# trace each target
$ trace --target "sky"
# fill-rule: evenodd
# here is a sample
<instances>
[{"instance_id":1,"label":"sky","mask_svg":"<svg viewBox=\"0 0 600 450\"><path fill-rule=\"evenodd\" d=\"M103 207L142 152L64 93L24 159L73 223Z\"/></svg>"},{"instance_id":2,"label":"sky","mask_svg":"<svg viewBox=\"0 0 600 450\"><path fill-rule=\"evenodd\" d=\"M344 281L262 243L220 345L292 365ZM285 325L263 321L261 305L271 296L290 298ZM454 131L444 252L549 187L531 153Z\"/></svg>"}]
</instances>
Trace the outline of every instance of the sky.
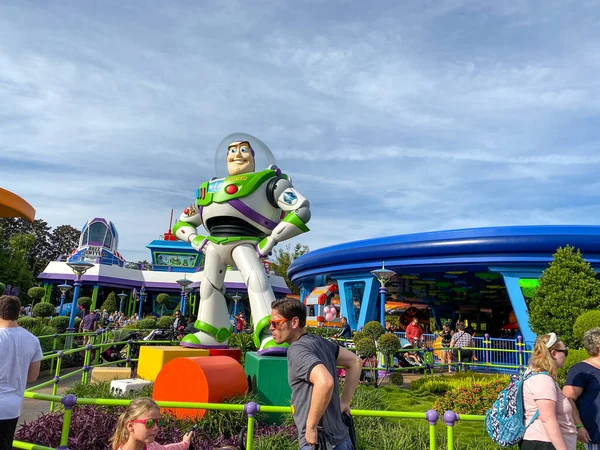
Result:
<instances>
[{"instance_id":1,"label":"sky","mask_svg":"<svg viewBox=\"0 0 600 450\"><path fill-rule=\"evenodd\" d=\"M24 1L0 3L0 186L26 198L52 227L68 223L80 229L87 219L101 216L113 222L120 233L119 251L129 262L150 258L146 245L168 229L171 208L177 217L193 200L198 186L215 175L215 152L222 139L233 132L247 132L265 142L298 191L311 201L310 232L288 242L307 244L311 250L343 242L407 233L488 226L557 224L600 224L600 167L600 1L501 1L420 0L359 2L352 0L256 1Z\"/></svg>"}]
</instances>

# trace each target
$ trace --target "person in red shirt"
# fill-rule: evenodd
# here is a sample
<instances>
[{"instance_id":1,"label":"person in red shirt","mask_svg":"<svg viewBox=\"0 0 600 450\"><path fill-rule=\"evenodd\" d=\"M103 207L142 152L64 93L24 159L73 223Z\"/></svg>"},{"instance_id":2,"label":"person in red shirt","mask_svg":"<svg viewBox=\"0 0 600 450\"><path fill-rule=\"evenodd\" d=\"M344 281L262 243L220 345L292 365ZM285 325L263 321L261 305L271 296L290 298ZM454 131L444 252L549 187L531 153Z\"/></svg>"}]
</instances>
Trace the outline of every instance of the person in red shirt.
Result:
<instances>
[{"instance_id":1,"label":"person in red shirt","mask_svg":"<svg viewBox=\"0 0 600 450\"><path fill-rule=\"evenodd\" d=\"M411 323L407 326L405 335L407 340L412 344L415 345L415 341L421 341L423 338L423 330L417 318L418 317L413 317Z\"/></svg>"}]
</instances>

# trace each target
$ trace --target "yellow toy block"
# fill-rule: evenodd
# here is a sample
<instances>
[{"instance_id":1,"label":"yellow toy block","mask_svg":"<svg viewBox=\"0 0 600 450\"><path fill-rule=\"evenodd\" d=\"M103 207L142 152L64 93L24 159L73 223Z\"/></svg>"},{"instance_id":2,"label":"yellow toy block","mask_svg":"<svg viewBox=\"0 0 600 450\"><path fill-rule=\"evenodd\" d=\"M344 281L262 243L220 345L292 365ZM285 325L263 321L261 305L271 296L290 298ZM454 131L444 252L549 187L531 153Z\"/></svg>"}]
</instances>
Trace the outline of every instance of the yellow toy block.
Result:
<instances>
[{"instance_id":1,"label":"yellow toy block","mask_svg":"<svg viewBox=\"0 0 600 450\"><path fill-rule=\"evenodd\" d=\"M209 350L203 349L198 349L174 346L153 346L147 345L141 347L139 356L137 372L137 377L147 380L154 381L161 370L168 362L176 358L185 357L198 357L209 356Z\"/></svg>"},{"instance_id":2,"label":"yellow toy block","mask_svg":"<svg viewBox=\"0 0 600 450\"><path fill-rule=\"evenodd\" d=\"M131 378L131 368L123 367L93 367L91 374L91 382L111 381L117 379L127 379Z\"/></svg>"}]
</instances>

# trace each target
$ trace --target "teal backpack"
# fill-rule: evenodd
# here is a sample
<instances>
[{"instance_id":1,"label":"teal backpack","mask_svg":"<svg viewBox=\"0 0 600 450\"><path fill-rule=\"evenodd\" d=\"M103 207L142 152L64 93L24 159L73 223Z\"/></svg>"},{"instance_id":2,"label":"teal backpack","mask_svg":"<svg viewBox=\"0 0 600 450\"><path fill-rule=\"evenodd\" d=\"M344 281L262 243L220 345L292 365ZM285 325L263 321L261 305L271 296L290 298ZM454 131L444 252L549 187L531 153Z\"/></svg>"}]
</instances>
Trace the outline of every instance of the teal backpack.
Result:
<instances>
[{"instance_id":1,"label":"teal backpack","mask_svg":"<svg viewBox=\"0 0 600 450\"><path fill-rule=\"evenodd\" d=\"M525 425L525 415L523 399L523 385L524 381L536 375L543 374L549 375L547 372L530 372L519 376L514 376L509 386L500 392L496 400L492 406L487 412L485 418L485 426L489 435L494 442L501 446L507 447L516 444L522 440L526 430L535 420L539 414L537 410L527 425Z\"/></svg>"}]
</instances>

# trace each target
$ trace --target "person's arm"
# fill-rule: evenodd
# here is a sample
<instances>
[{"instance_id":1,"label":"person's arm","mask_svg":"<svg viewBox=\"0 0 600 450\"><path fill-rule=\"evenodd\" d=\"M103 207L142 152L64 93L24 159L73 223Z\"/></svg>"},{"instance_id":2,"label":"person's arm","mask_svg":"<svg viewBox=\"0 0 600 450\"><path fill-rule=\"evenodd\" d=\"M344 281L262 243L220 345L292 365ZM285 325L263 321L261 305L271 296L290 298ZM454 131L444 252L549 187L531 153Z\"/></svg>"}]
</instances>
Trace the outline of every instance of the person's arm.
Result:
<instances>
[{"instance_id":1,"label":"person's arm","mask_svg":"<svg viewBox=\"0 0 600 450\"><path fill-rule=\"evenodd\" d=\"M311 369L309 380L313 386L311 397L310 406L307 418L306 429L306 440L309 445L313 445L318 442L317 427L319 422L331 400L332 395L334 388L334 382L333 378L327 369L324 364L319 364Z\"/></svg>"},{"instance_id":2,"label":"person's arm","mask_svg":"<svg viewBox=\"0 0 600 450\"><path fill-rule=\"evenodd\" d=\"M344 348L340 347L336 363L336 364L345 368L345 378L343 391L340 400L341 412L350 414L350 404L356 389L359 383L362 370L362 360L352 352Z\"/></svg>"},{"instance_id":3,"label":"person's arm","mask_svg":"<svg viewBox=\"0 0 600 450\"><path fill-rule=\"evenodd\" d=\"M36 361L30 363L27 376L27 381L28 383L36 381L39 375L40 371L41 361Z\"/></svg>"},{"instance_id":4,"label":"person's arm","mask_svg":"<svg viewBox=\"0 0 600 450\"><path fill-rule=\"evenodd\" d=\"M548 399L536 399L535 403L539 411L539 417L543 425L545 432L550 439L556 450L568 450L559 426L556 415L556 401Z\"/></svg>"},{"instance_id":5,"label":"person's arm","mask_svg":"<svg viewBox=\"0 0 600 450\"><path fill-rule=\"evenodd\" d=\"M583 427L582 421L575 402L582 393L584 388L570 385L564 385L563 389L563 393L569 400L571 404L572 408L572 413L574 421L577 427L577 432L578 440L585 443L590 443L590 437L588 432L584 426Z\"/></svg>"}]
</instances>

